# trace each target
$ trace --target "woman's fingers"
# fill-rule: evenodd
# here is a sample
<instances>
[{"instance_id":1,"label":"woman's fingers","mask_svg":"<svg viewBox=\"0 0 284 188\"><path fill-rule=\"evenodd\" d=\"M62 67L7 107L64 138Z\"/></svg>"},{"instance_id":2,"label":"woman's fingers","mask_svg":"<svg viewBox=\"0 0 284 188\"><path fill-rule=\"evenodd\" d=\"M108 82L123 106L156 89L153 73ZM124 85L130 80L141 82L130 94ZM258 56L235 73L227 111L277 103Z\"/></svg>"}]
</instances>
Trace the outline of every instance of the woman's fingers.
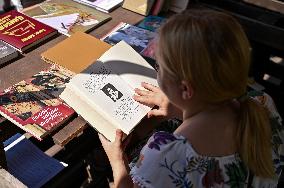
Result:
<instances>
[{"instance_id":1,"label":"woman's fingers","mask_svg":"<svg viewBox=\"0 0 284 188\"><path fill-rule=\"evenodd\" d=\"M152 110L148 112L147 117L149 118L153 116L164 116L165 114L165 112L161 110L157 109L152 109Z\"/></svg>"},{"instance_id":2,"label":"woman's fingers","mask_svg":"<svg viewBox=\"0 0 284 188\"><path fill-rule=\"evenodd\" d=\"M115 145L120 147L122 142L123 134L122 130L118 129L116 131L116 135L114 143L115 143Z\"/></svg>"},{"instance_id":3,"label":"woman's fingers","mask_svg":"<svg viewBox=\"0 0 284 188\"><path fill-rule=\"evenodd\" d=\"M144 82L143 83L142 81L141 86L150 91L156 92L160 90L159 89L158 87L148 83Z\"/></svg>"},{"instance_id":4,"label":"woman's fingers","mask_svg":"<svg viewBox=\"0 0 284 188\"><path fill-rule=\"evenodd\" d=\"M151 94L153 92L149 91L143 90L136 88L135 90L134 88L135 93L141 96L147 96Z\"/></svg>"},{"instance_id":5,"label":"woman's fingers","mask_svg":"<svg viewBox=\"0 0 284 188\"><path fill-rule=\"evenodd\" d=\"M158 105L158 103L156 99L154 98L156 97L142 96L138 95L134 95L133 98L135 100L140 103L144 104L145 105L151 106L154 105Z\"/></svg>"}]
</instances>

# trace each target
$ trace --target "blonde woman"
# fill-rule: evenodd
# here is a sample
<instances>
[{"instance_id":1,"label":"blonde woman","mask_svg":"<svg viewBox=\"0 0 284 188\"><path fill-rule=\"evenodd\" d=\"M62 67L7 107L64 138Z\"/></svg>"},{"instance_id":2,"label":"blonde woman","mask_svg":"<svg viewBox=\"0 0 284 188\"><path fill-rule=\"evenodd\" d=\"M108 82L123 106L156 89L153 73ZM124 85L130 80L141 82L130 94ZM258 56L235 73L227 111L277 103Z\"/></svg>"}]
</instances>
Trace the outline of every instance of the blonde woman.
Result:
<instances>
[{"instance_id":1,"label":"blonde woman","mask_svg":"<svg viewBox=\"0 0 284 188\"><path fill-rule=\"evenodd\" d=\"M192 9L187 12L173 16L160 30L156 56L159 67L157 80L160 88L155 87L143 82L144 90L136 89L135 100L147 104L154 104L160 107L149 112L148 116L161 116L169 118L182 114L182 122L173 133L159 131L153 134L141 151L139 161L128 171L128 163L125 159L121 142L122 132L117 130L116 140L112 143L107 141L103 136L99 135L100 139L109 159L113 172L115 187L264 187L276 187L281 171L281 152L283 148L283 129L279 115L275 109L270 98L262 93L255 92L248 94L247 89L248 72L250 64L250 48L248 40L239 23L231 16L211 10L201 9Z\"/></svg>"}]
</instances>

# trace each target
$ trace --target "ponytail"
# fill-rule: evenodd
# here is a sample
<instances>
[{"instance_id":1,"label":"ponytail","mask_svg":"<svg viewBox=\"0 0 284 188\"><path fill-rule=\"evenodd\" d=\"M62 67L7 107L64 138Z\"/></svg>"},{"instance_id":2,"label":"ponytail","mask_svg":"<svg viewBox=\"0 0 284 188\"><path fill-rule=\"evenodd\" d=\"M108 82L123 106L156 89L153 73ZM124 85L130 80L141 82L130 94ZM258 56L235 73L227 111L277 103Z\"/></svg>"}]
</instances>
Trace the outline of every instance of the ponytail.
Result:
<instances>
[{"instance_id":1,"label":"ponytail","mask_svg":"<svg viewBox=\"0 0 284 188\"><path fill-rule=\"evenodd\" d=\"M263 106L252 98L248 97L244 99L240 100L240 118L239 125L237 129L237 144L238 150L242 160L248 167L254 175L259 176L265 178L273 178L275 175L272 158L271 132L271 128L269 125L269 121L268 110Z\"/></svg>"}]
</instances>

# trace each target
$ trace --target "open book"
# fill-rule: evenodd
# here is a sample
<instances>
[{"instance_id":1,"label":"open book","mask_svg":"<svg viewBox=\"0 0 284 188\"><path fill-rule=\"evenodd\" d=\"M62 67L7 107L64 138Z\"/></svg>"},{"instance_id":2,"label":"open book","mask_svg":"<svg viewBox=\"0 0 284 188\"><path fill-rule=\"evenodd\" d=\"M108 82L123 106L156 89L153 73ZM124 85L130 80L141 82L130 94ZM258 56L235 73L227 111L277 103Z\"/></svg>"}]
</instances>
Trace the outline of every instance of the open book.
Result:
<instances>
[{"instance_id":1,"label":"open book","mask_svg":"<svg viewBox=\"0 0 284 188\"><path fill-rule=\"evenodd\" d=\"M115 137L115 130L120 129L126 134L128 135L147 113L152 108L136 102L133 98L135 88L141 87L141 82L147 82L157 86L156 77L156 72L133 48L123 41L122 41L117 44L105 52L98 60L83 71L72 78L60 96L65 102L69 105L93 127L111 141L114 141Z\"/></svg>"}]
</instances>

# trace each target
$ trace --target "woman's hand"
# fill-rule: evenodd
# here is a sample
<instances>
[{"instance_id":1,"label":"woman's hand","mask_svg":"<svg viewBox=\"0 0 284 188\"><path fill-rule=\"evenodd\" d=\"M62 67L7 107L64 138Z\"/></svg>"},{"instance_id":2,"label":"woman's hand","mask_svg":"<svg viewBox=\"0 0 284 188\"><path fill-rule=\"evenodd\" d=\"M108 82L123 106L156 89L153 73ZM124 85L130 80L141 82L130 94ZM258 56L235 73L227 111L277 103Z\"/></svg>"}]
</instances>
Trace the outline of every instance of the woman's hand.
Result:
<instances>
[{"instance_id":1,"label":"woman's hand","mask_svg":"<svg viewBox=\"0 0 284 188\"><path fill-rule=\"evenodd\" d=\"M123 149L124 151L124 146L122 142L123 135L124 133L119 129L116 130L116 134L115 141L113 142L111 142L104 137L103 135L99 134L99 138L106 153L108 157L111 164L112 165L116 163L117 161L121 161L124 160L124 154Z\"/></svg>"},{"instance_id":2,"label":"woman's hand","mask_svg":"<svg viewBox=\"0 0 284 188\"><path fill-rule=\"evenodd\" d=\"M134 99L139 102L148 106L150 106L154 105L158 107L157 109L153 109L147 113L148 117L148 118L154 116L160 116L169 118L174 117L181 117L181 111L177 110L175 106L171 104L166 95L162 92L160 88L148 83L142 82L141 85L147 90L143 90L136 88L135 91L136 95L133 96ZM179 113L177 115L176 111L177 112Z\"/></svg>"},{"instance_id":3,"label":"woman's hand","mask_svg":"<svg viewBox=\"0 0 284 188\"><path fill-rule=\"evenodd\" d=\"M123 151L125 146L123 145L126 143L122 143L123 134L124 134L120 129L116 129L116 137L114 142L111 142L106 139L103 135L99 134L99 138L106 153L110 162L113 171L113 175L115 187L132 187L133 183L128 173L129 172L128 163L128 162L125 155Z\"/></svg>"}]
</instances>

